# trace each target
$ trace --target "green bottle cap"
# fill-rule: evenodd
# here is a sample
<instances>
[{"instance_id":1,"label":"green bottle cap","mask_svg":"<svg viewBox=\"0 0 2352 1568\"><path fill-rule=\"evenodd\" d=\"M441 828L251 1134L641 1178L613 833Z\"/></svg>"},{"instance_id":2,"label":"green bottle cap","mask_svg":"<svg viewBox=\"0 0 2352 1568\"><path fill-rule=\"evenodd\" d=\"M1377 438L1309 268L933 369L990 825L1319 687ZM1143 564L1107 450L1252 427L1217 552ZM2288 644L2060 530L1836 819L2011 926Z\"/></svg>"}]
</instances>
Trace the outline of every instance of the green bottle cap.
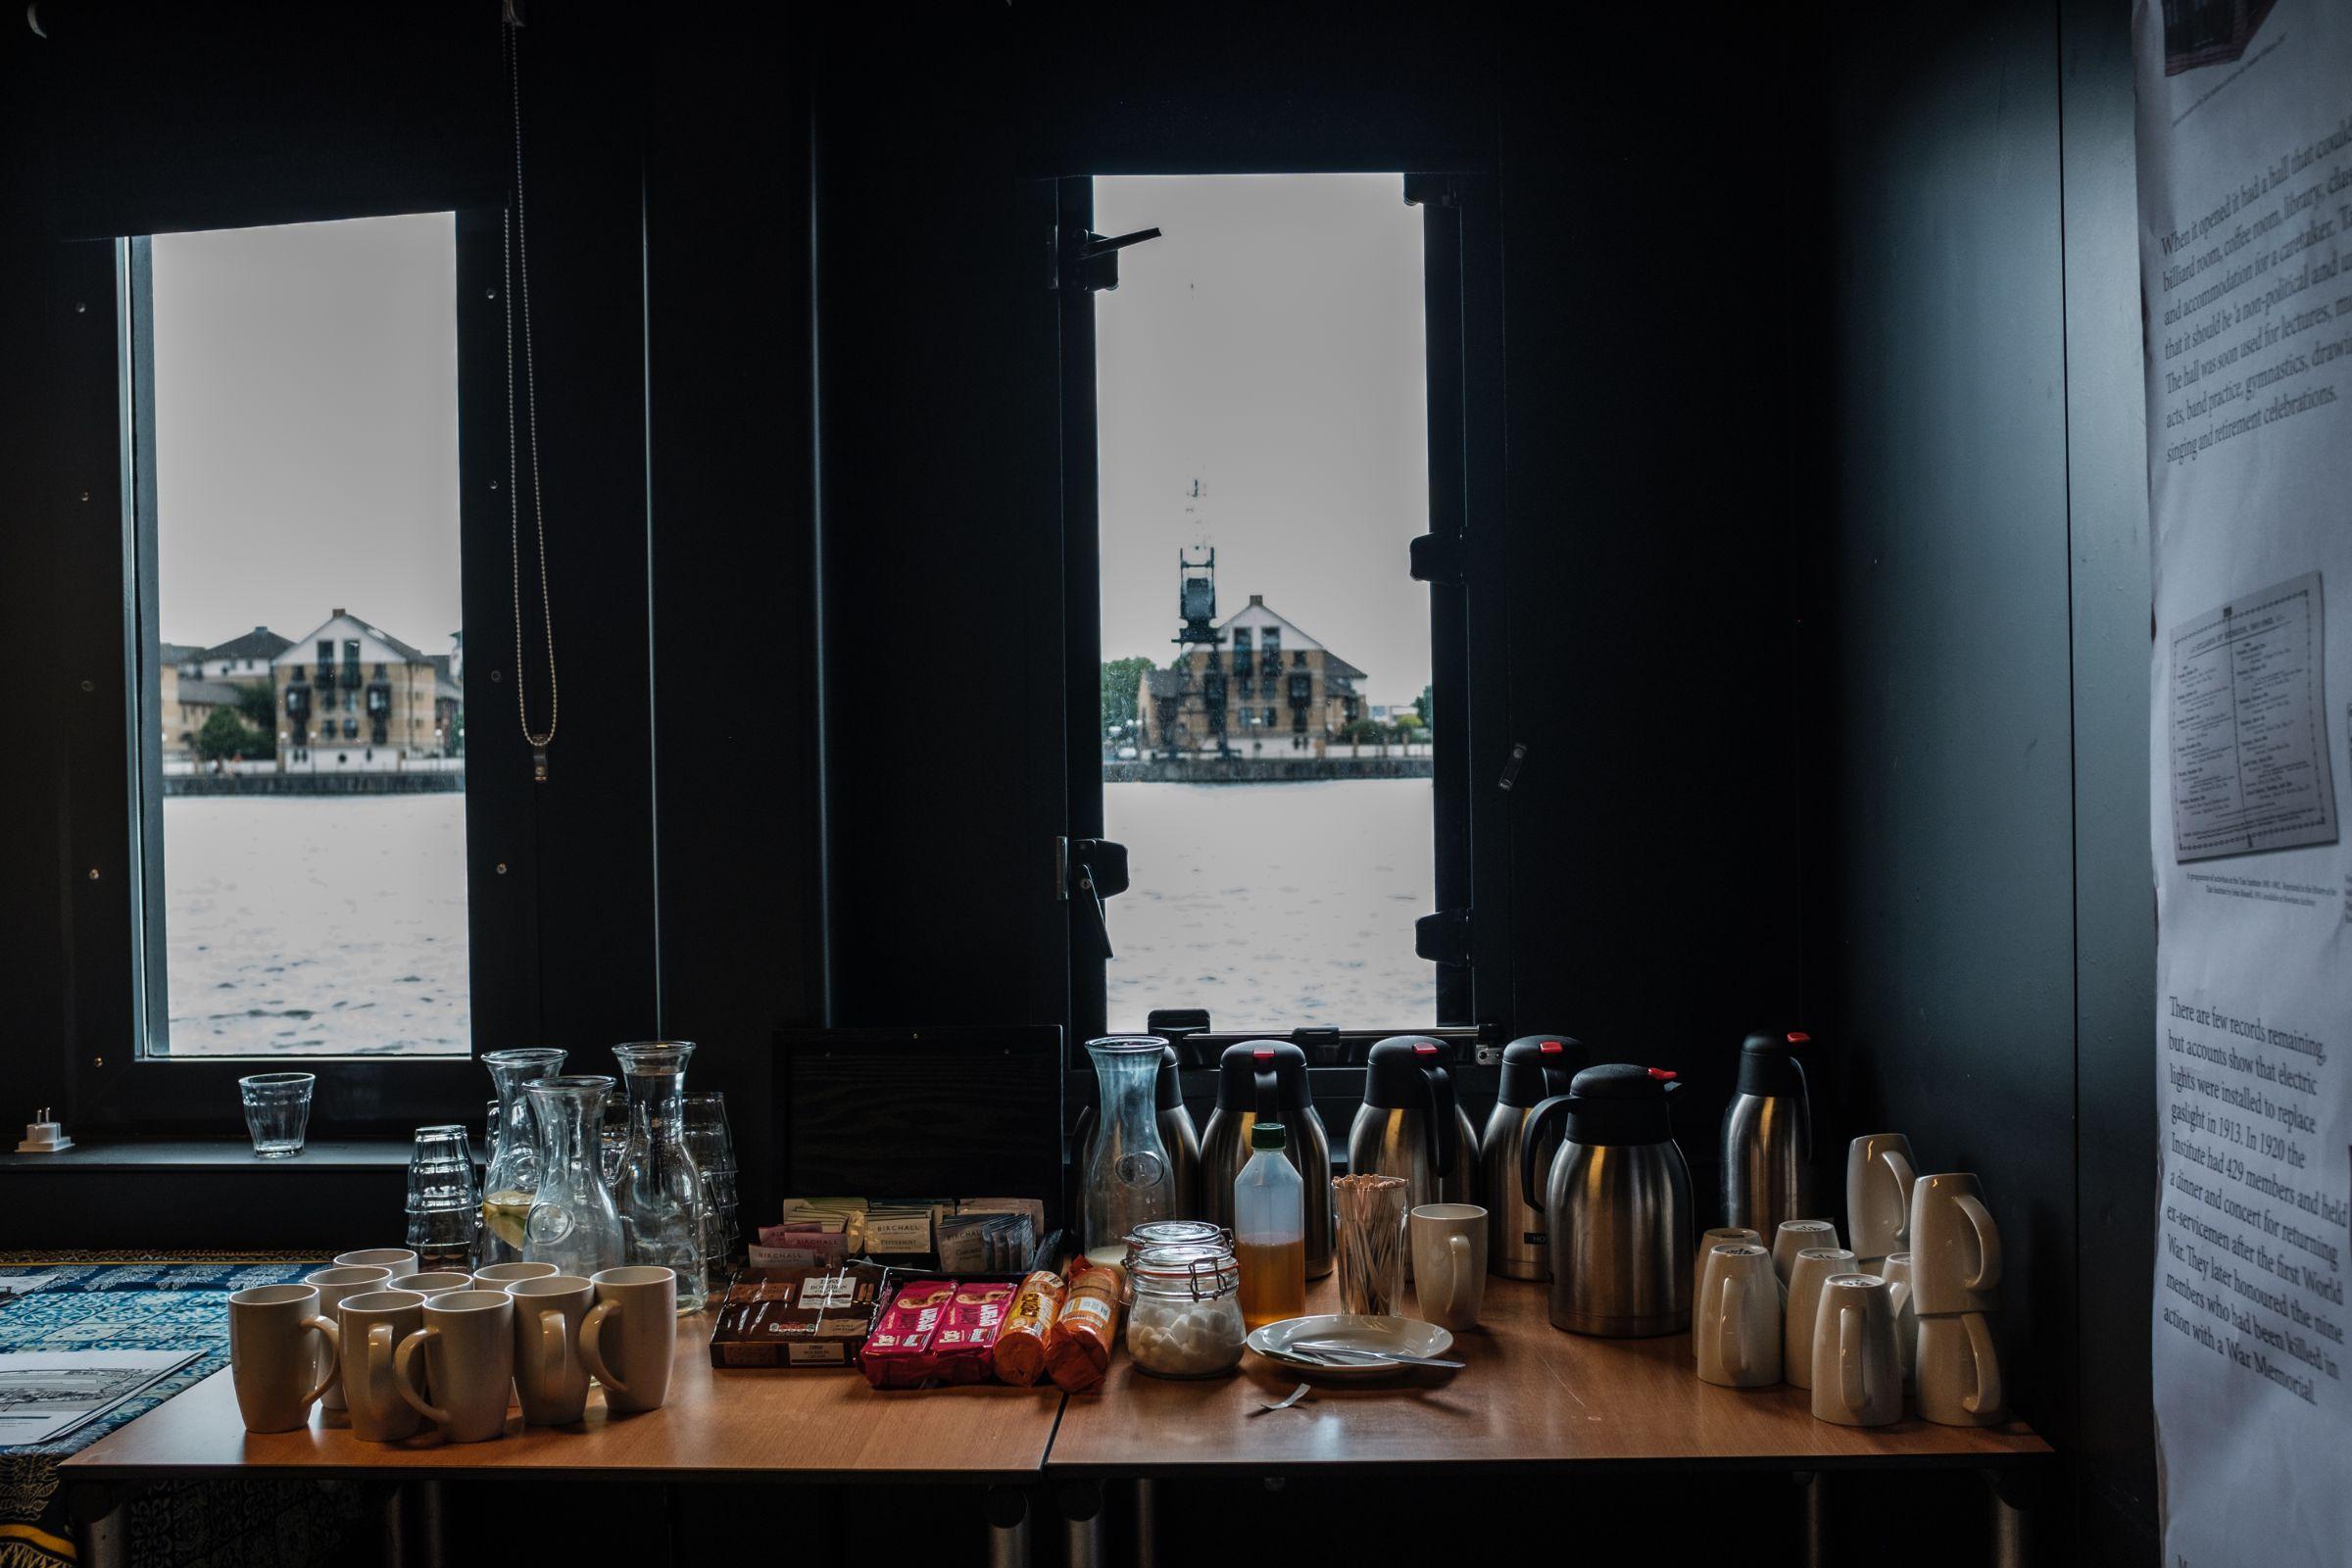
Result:
<instances>
[{"instance_id":1,"label":"green bottle cap","mask_svg":"<svg viewBox=\"0 0 2352 1568\"><path fill-rule=\"evenodd\" d=\"M1250 1146L1254 1150L1281 1150L1286 1147L1287 1139L1285 1128L1279 1122L1259 1121L1252 1124Z\"/></svg>"}]
</instances>

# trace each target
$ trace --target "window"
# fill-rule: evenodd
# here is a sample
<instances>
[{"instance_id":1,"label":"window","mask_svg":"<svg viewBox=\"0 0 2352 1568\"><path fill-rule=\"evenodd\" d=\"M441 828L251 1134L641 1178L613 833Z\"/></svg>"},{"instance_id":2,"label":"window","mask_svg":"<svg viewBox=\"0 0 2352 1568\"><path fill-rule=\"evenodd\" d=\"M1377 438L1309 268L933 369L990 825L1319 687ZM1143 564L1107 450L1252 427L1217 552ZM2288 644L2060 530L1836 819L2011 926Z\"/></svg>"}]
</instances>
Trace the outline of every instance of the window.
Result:
<instances>
[{"instance_id":1,"label":"window","mask_svg":"<svg viewBox=\"0 0 2352 1568\"><path fill-rule=\"evenodd\" d=\"M1143 661L1168 688L1141 716L1154 771L1106 770L1100 781L1102 833L1127 847L1130 887L1107 910L1113 956L1103 964L1102 1022L1112 1030L1140 1028L1153 1008L1206 1007L1216 1031L1426 1027L1468 1019L1442 1014L1438 967L1417 956L1416 921L1440 908L1441 855L1466 860L1467 839L1445 851L1432 757L1367 741L1358 701L1403 710L1440 684L1430 586L1411 577L1412 542L1431 529L1431 273L1424 253L1425 212L1403 201L1400 175L1320 174L1100 178L1067 182L1063 203L1102 235L1158 227L1162 237L1122 252L1118 292L1092 296L1091 343L1101 652L1106 670ZM1208 695L1221 647L1243 687L1231 733Z\"/></svg>"},{"instance_id":2,"label":"window","mask_svg":"<svg viewBox=\"0 0 2352 1568\"><path fill-rule=\"evenodd\" d=\"M145 839L140 892L146 1004L140 1057L468 1056L473 1049L463 760L440 756L438 735L395 736L390 686L365 686L362 673L452 649L462 623L458 429L457 215L443 213L154 236L124 244L134 475L138 636L151 671L168 644L215 649L216 706L191 737L139 760ZM366 754L311 750L338 736L347 743L371 729Z\"/></svg>"}]
</instances>

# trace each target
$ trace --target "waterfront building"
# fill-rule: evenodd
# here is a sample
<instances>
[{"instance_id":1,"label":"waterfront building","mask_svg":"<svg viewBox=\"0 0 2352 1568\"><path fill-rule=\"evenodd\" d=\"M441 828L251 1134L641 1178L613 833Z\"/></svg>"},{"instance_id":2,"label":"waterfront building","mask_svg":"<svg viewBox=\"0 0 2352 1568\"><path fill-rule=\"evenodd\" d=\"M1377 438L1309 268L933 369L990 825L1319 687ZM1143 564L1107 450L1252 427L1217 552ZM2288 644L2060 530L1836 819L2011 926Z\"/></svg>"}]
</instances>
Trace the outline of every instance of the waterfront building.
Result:
<instances>
[{"instance_id":1,"label":"waterfront building","mask_svg":"<svg viewBox=\"0 0 2352 1568\"><path fill-rule=\"evenodd\" d=\"M1215 642L1190 648L1174 669L1145 672L1138 696L1147 750L1169 755L1215 753L1223 746L1252 750L1277 745L1290 750L1318 750L1363 714L1363 703L1356 684L1366 675L1266 605L1262 595L1251 595L1248 605L1217 625Z\"/></svg>"},{"instance_id":2,"label":"waterfront building","mask_svg":"<svg viewBox=\"0 0 2352 1568\"><path fill-rule=\"evenodd\" d=\"M338 607L313 632L289 645L273 658L280 761L304 762L313 749L417 758L444 756L453 738L454 710L461 699L447 666L415 647Z\"/></svg>"}]
</instances>

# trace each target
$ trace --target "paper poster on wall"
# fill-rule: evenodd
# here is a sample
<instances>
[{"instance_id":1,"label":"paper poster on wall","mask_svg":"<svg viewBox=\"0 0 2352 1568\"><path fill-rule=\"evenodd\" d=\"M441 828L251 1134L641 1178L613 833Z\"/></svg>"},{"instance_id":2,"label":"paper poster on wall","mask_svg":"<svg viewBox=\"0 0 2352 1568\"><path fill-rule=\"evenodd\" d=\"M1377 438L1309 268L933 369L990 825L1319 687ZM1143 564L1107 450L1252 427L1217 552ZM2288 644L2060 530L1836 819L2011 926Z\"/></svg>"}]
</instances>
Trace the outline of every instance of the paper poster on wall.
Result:
<instances>
[{"instance_id":1,"label":"paper poster on wall","mask_svg":"<svg viewBox=\"0 0 2352 1568\"><path fill-rule=\"evenodd\" d=\"M2248 1562L2340 1568L2352 1538L2352 1406L2344 1286L2352 1185L2352 862L2340 829L2352 775L2352 7L2329 0L2136 0L2137 149L2154 594L2151 659L2151 848L2158 916L2156 1055L2161 1166L2152 1305L2153 1368L2167 1568L2213 1568Z\"/></svg>"}]
</instances>

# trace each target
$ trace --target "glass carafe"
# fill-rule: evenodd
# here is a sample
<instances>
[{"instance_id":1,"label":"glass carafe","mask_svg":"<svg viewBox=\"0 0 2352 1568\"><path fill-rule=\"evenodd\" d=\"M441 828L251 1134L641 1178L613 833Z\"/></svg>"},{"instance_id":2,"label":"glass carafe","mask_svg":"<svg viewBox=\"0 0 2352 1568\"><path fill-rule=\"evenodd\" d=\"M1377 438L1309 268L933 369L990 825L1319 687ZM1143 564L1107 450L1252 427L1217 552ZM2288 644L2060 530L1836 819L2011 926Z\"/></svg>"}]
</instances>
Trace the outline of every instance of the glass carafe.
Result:
<instances>
[{"instance_id":1,"label":"glass carafe","mask_svg":"<svg viewBox=\"0 0 2352 1568\"><path fill-rule=\"evenodd\" d=\"M558 1075L529 1082L525 1092L538 1132L537 1186L525 1228L524 1260L552 1263L564 1274L585 1278L624 1263L621 1225L601 1172L600 1136L602 1108L615 1082L607 1075Z\"/></svg>"},{"instance_id":2,"label":"glass carafe","mask_svg":"<svg viewBox=\"0 0 2352 1568\"><path fill-rule=\"evenodd\" d=\"M498 1097L496 1115L489 1121L489 1141L482 1189L481 1265L519 1260L524 1256L525 1227L538 1183L538 1134L531 1107L523 1092L526 1084L561 1072L567 1053L552 1047L494 1051L480 1058L492 1077Z\"/></svg>"},{"instance_id":3,"label":"glass carafe","mask_svg":"<svg viewBox=\"0 0 2352 1568\"><path fill-rule=\"evenodd\" d=\"M644 1042L613 1047L626 1082L630 1118L629 1139L613 1188L631 1264L667 1266L677 1275L677 1307L681 1314L702 1310L707 1297L705 1257L706 1200L701 1177L686 1142L683 1105L686 1065L696 1047L686 1042Z\"/></svg>"},{"instance_id":4,"label":"glass carafe","mask_svg":"<svg viewBox=\"0 0 2352 1568\"><path fill-rule=\"evenodd\" d=\"M1178 1218L1176 1186L1170 1160L1158 1130L1155 1092L1165 1041L1155 1037L1112 1037L1090 1041L1087 1046L1097 1075L1100 1109L1083 1180L1082 1202L1087 1255L1097 1262L1120 1262L1125 1256L1124 1237L1140 1223Z\"/></svg>"}]
</instances>

